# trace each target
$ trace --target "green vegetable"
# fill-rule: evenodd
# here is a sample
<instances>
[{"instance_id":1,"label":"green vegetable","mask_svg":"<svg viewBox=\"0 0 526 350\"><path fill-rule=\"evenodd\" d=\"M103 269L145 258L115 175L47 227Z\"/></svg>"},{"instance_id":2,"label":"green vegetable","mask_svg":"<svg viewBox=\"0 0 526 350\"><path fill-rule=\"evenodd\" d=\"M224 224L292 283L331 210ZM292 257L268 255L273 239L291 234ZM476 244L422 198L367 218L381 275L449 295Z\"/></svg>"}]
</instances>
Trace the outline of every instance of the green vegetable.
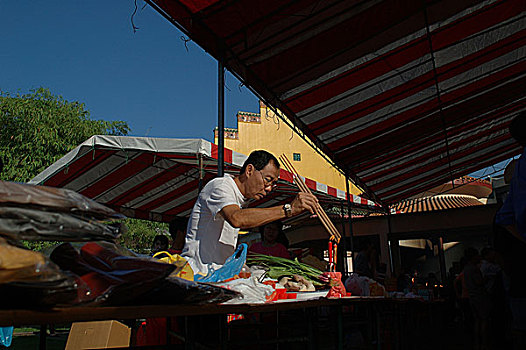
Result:
<instances>
[{"instance_id":1,"label":"green vegetable","mask_svg":"<svg viewBox=\"0 0 526 350\"><path fill-rule=\"evenodd\" d=\"M291 277L296 274L304 277L312 282L316 286L321 286L327 284L319 278L323 273L323 272L309 265L301 263L296 259L292 260L284 258L257 254L250 254L247 258L246 265L256 265L261 266L267 270L266 275L270 278L275 279L279 279L284 276L288 276Z\"/></svg>"}]
</instances>

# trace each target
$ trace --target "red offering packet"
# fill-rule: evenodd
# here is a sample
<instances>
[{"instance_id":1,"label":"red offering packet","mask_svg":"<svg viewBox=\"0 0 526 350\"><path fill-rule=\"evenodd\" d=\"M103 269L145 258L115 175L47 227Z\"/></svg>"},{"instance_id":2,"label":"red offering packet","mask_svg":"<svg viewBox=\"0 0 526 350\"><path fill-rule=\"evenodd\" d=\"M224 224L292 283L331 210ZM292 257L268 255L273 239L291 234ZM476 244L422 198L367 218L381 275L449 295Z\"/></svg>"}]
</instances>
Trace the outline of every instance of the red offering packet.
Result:
<instances>
[{"instance_id":1,"label":"red offering packet","mask_svg":"<svg viewBox=\"0 0 526 350\"><path fill-rule=\"evenodd\" d=\"M327 276L330 278L330 282L331 288L329 291L327 295L328 298L339 298L347 296L347 293L345 288L341 280L341 273L339 272L326 272L323 274Z\"/></svg>"}]
</instances>

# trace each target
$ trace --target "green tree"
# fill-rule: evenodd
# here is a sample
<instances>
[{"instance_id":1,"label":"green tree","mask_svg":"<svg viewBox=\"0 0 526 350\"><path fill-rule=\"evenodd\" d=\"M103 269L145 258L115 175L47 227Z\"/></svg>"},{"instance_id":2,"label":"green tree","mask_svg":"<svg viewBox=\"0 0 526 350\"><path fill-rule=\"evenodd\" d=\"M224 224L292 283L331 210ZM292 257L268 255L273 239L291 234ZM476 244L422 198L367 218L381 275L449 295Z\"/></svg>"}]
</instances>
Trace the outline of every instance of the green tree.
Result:
<instances>
[{"instance_id":1,"label":"green tree","mask_svg":"<svg viewBox=\"0 0 526 350\"><path fill-rule=\"evenodd\" d=\"M124 223L129 231L120 237L119 244L137 253L146 254L150 253L151 246L156 235L164 234L168 236L168 224L151 221L127 218Z\"/></svg>"},{"instance_id":2,"label":"green tree","mask_svg":"<svg viewBox=\"0 0 526 350\"><path fill-rule=\"evenodd\" d=\"M0 155L4 164L4 169L0 175L0 179L21 182L26 182L35 176L78 145L93 135L126 135L130 130L128 124L123 121L92 120L83 103L66 101L63 97L54 95L47 88L39 88L27 94L12 96L8 93L0 93Z\"/></svg>"},{"instance_id":3,"label":"green tree","mask_svg":"<svg viewBox=\"0 0 526 350\"><path fill-rule=\"evenodd\" d=\"M170 239L168 232L168 224L157 222L130 218L126 218L124 221L127 231L118 239L117 243L131 250L136 253L143 254L149 254L155 237L157 235L165 235ZM61 242L51 241L22 241L22 243L26 248L38 251L48 251Z\"/></svg>"}]
</instances>

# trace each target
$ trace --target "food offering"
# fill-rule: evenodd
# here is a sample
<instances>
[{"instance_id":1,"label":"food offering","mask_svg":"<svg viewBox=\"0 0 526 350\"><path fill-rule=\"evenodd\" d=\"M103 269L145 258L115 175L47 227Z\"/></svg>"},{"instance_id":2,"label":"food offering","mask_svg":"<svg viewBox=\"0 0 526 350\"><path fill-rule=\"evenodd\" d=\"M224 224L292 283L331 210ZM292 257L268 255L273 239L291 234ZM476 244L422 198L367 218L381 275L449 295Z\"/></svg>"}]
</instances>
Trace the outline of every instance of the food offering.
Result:
<instances>
[{"instance_id":1,"label":"food offering","mask_svg":"<svg viewBox=\"0 0 526 350\"><path fill-rule=\"evenodd\" d=\"M341 274L334 272L324 272L304 263L300 262L296 259L292 260L283 258L256 254L252 254L247 257L247 264L253 266L257 266L265 270L261 278L268 278L279 282L275 285L284 289L289 293L306 293L320 291L324 291L323 296L336 297L342 297L347 295L344 287L341 281ZM319 292L316 296L320 296Z\"/></svg>"}]
</instances>

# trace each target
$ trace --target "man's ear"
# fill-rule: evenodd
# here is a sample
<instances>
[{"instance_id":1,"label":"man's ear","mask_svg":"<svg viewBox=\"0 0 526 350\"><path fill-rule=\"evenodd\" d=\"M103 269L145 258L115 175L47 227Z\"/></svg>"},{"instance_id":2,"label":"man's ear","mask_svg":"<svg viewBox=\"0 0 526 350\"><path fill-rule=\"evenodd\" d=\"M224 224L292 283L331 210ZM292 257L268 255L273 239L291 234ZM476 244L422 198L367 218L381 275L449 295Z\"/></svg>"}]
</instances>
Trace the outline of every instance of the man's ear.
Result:
<instances>
[{"instance_id":1,"label":"man's ear","mask_svg":"<svg viewBox=\"0 0 526 350\"><path fill-rule=\"evenodd\" d=\"M245 175L248 177L252 176L256 169L255 169L254 165L250 164L248 164L245 170Z\"/></svg>"}]
</instances>

